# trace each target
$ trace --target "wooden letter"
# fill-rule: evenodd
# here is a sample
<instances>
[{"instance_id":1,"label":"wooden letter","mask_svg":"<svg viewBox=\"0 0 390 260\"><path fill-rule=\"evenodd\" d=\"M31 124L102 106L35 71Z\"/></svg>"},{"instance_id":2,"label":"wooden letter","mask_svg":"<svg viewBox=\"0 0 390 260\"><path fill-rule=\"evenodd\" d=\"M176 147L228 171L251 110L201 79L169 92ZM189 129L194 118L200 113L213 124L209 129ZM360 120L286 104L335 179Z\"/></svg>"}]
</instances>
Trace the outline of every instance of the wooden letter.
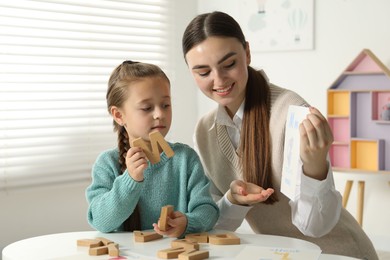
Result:
<instances>
[{"instance_id":1,"label":"wooden letter","mask_svg":"<svg viewBox=\"0 0 390 260\"><path fill-rule=\"evenodd\" d=\"M240 244L240 238L238 237L233 234L219 234L211 235L210 233L209 238L209 242L210 244L219 245L229 245Z\"/></svg>"},{"instance_id":2,"label":"wooden letter","mask_svg":"<svg viewBox=\"0 0 390 260\"><path fill-rule=\"evenodd\" d=\"M147 232L135 231L133 232L134 236L134 240L137 242L146 242L162 238L163 236L155 232Z\"/></svg>"},{"instance_id":3,"label":"wooden letter","mask_svg":"<svg viewBox=\"0 0 390 260\"><path fill-rule=\"evenodd\" d=\"M107 245L111 243L115 243L114 242L110 240L103 237L97 237L96 239L101 241L104 245Z\"/></svg>"},{"instance_id":4,"label":"wooden letter","mask_svg":"<svg viewBox=\"0 0 390 260\"><path fill-rule=\"evenodd\" d=\"M170 217L174 210L173 206L172 205L168 205L161 208L161 212L159 222L159 229L162 231L166 231L168 228L167 218Z\"/></svg>"},{"instance_id":5,"label":"wooden letter","mask_svg":"<svg viewBox=\"0 0 390 260\"><path fill-rule=\"evenodd\" d=\"M178 258L178 255L186 251L183 247L179 247L181 248L170 248L161 250L157 252L157 257L161 258L166 259Z\"/></svg>"},{"instance_id":6,"label":"wooden letter","mask_svg":"<svg viewBox=\"0 0 390 260\"><path fill-rule=\"evenodd\" d=\"M184 237L187 239L194 240L199 243L208 243L208 233L206 232L202 233L198 233L188 234Z\"/></svg>"},{"instance_id":7,"label":"wooden letter","mask_svg":"<svg viewBox=\"0 0 390 260\"><path fill-rule=\"evenodd\" d=\"M102 246L100 247L94 247L89 249L89 255L95 255L93 256L100 255L108 254L108 247L106 246Z\"/></svg>"},{"instance_id":8,"label":"wooden letter","mask_svg":"<svg viewBox=\"0 0 390 260\"><path fill-rule=\"evenodd\" d=\"M158 163L160 160L159 146L163 150L168 157L171 157L175 154L169 145L164 139L160 132L156 131L149 134L151 150L145 141L141 138L138 138L132 141L132 147L138 147L142 148L145 154L149 160L152 164Z\"/></svg>"},{"instance_id":9,"label":"wooden letter","mask_svg":"<svg viewBox=\"0 0 390 260\"><path fill-rule=\"evenodd\" d=\"M199 245L196 241L188 239L176 239L178 240L174 240L171 242L171 246L172 248L181 247L185 248L187 250L199 250Z\"/></svg>"},{"instance_id":10,"label":"wooden letter","mask_svg":"<svg viewBox=\"0 0 390 260\"><path fill-rule=\"evenodd\" d=\"M119 255L119 245L115 243L111 243L109 244L108 245L108 252L109 256L114 256L118 257Z\"/></svg>"},{"instance_id":11,"label":"wooden letter","mask_svg":"<svg viewBox=\"0 0 390 260\"><path fill-rule=\"evenodd\" d=\"M84 246L92 248L92 247L96 247L103 246L103 244L101 240L97 239L79 239L81 240L77 240L77 245L80 246Z\"/></svg>"},{"instance_id":12,"label":"wooden letter","mask_svg":"<svg viewBox=\"0 0 390 260\"><path fill-rule=\"evenodd\" d=\"M209 251L206 251L191 250L184 252L180 254L179 253L178 259L181 260L198 260L207 259L209 256Z\"/></svg>"}]
</instances>

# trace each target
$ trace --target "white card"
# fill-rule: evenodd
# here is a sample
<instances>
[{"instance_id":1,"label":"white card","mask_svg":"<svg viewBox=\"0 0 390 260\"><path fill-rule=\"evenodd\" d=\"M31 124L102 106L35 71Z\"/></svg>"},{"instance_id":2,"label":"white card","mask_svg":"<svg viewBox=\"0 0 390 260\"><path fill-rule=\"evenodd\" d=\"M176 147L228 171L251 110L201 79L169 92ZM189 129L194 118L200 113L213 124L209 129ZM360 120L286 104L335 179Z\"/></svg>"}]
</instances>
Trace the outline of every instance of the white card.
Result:
<instances>
[{"instance_id":1,"label":"white card","mask_svg":"<svg viewBox=\"0 0 390 260\"><path fill-rule=\"evenodd\" d=\"M281 186L281 192L287 196L290 200L294 201L299 194L300 190L300 173L302 170L300 169L301 165L300 160L300 140L299 125L306 117L310 113L308 107L290 105L288 111L286 122L285 133L284 155L283 164Z\"/></svg>"},{"instance_id":2,"label":"white card","mask_svg":"<svg viewBox=\"0 0 390 260\"><path fill-rule=\"evenodd\" d=\"M244 249L234 258L237 260L245 259L246 260L282 260L286 259L291 260L314 260L319 259L322 250L308 250L289 248L284 248L252 246L245 246Z\"/></svg>"}]
</instances>

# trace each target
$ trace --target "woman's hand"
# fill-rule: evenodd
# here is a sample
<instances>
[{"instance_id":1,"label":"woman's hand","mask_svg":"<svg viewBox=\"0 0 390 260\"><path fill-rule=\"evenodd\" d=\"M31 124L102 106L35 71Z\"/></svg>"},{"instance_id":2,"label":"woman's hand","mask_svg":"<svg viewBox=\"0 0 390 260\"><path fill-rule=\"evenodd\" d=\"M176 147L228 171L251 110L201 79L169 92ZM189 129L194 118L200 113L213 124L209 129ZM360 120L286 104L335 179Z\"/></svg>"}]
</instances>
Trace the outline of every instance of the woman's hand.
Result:
<instances>
[{"instance_id":1,"label":"woman's hand","mask_svg":"<svg viewBox=\"0 0 390 260\"><path fill-rule=\"evenodd\" d=\"M261 202L263 202L269 198L275 191L271 188L265 189L255 184L238 180L233 180L230 185L230 189L228 192L227 196L230 202L234 204L243 205L252 205Z\"/></svg>"},{"instance_id":2,"label":"woman's hand","mask_svg":"<svg viewBox=\"0 0 390 260\"><path fill-rule=\"evenodd\" d=\"M144 171L147 167L148 166L146 156L142 149L139 147L131 147L128 151L126 155L126 166L129 174L134 180L139 182L144 180Z\"/></svg>"},{"instance_id":3,"label":"woman's hand","mask_svg":"<svg viewBox=\"0 0 390 260\"><path fill-rule=\"evenodd\" d=\"M328 171L327 156L328 152L333 141L333 135L327 120L316 108L310 107L310 112L305 120L303 120L299 127L301 143L300 144L300 157L303 163L303 171L306 176L320 180L325 179Z\"/></svg>"},{"instance_id":4,"label":"woman's hand","mask_svg":"<svg viewBox=\"0 0 390 260\"><path fill-rule=\"evenodd\" d=\"M168 227L166 231L161 231L156 223L153 224L154 229L157 233L161 235L165 235L169 237L174 237L178 238L179 237L185 232L187 225L187 219L186 215L179 211L176 211L171 214L171 216L167 218Z\"/></svg>"}]
</instances>

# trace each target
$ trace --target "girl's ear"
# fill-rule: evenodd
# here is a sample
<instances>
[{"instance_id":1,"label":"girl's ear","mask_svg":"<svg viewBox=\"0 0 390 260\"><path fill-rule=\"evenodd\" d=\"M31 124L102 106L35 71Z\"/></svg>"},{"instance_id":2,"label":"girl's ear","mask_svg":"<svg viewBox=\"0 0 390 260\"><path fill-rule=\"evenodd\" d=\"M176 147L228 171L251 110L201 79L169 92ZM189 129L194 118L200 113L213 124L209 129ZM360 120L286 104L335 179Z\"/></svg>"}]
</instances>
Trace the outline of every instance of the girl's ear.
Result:
<instances>
[{"instance_id":1,"label":"girl's ear","mask_svg":"<svg viewBox=\"0 0 390 260\"><path fill-rule=\"evenodd\" d=\"M115 106L113 106L110 108L110 112L112 116L116 123L123 126L126 123L123 120L123 115L119 108Z\"/></svg>"},{"instance_id":2,"label":"girl's ear","mask_svg":"<svg viewBox=\"0 0 390 260\"><path fill-rule=\"evenodd\" d=\"M251 62L251 55L250 51L249 42L246 42L246 48L245 48L247 60L247 66L249 66Z\"/></svg>"}]
</instances>

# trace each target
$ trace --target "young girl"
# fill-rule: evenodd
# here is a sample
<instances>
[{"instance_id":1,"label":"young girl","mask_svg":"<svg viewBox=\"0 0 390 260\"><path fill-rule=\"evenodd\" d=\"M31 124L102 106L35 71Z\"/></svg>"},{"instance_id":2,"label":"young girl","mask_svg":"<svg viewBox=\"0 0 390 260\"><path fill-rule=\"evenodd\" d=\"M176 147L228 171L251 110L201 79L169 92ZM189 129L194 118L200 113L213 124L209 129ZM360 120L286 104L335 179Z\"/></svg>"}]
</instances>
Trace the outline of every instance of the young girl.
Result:
<instances>
[{"instance_id":1,"label":"young girl","mask_svg":"<svg viewBox=\"0 0 390 260\"><path fill-rule=\"evenodd\" d=\"M170 158L162 151L160 163L150 164L141 148L135 147L130 147L131 141L140 137L147 141L151 132L159 131L164 137L170 129L172 116L169 80L162 70L155 65L137 62L125 61L113 71L109 80L106 98L109 112L113 118L114 129L118 134L118 147L101 153L94 164L92 172L92 182L85 192L89 204L88 215L88 220L91 226L102 232L144 230L154 228L158 233L172 237L179 237L185 234L207 231L213 228L219 216L219 210L210 195L208 179L205 175L199 158L194 150L188 146L180 143L168 143L176 155ZM159 218L162 206L173 205L176 210L168 221L169 228L165 231L160 231L156 223Z\"/></svg>"},{"instance_id":2,"label":"young girl","mask_svg":"<svg viewBox=\"0 0 390 260\"><path fill-rule=\"evenodd\" d=\"M275 86L269 82L263 71L258 71L250 66L251 60L250 48L238 23L228 14L220 12L213 12L198 15L189 24L184 33L182 43L185 60L196 83L203 93L218 104L217 108L201 118L195 130L195 141L206 173L211 181L212 193L215 197L219 197L220 215L216 228L235 230L245 218L255 233L288 236L307 240L318 244L324 253L345 255L372 260L378 259L372 243L353 217L341 205L341 196L334 186L332 169L327 156L333 137L326 119L317 109L310 107L310 113L300 126L301 141L300 150L301 166L300 179L300 193L293 202L280 192L284 147L286 115L289 105L309 106L304 99L292 91Z\"/></svg>"}]
</instances>

